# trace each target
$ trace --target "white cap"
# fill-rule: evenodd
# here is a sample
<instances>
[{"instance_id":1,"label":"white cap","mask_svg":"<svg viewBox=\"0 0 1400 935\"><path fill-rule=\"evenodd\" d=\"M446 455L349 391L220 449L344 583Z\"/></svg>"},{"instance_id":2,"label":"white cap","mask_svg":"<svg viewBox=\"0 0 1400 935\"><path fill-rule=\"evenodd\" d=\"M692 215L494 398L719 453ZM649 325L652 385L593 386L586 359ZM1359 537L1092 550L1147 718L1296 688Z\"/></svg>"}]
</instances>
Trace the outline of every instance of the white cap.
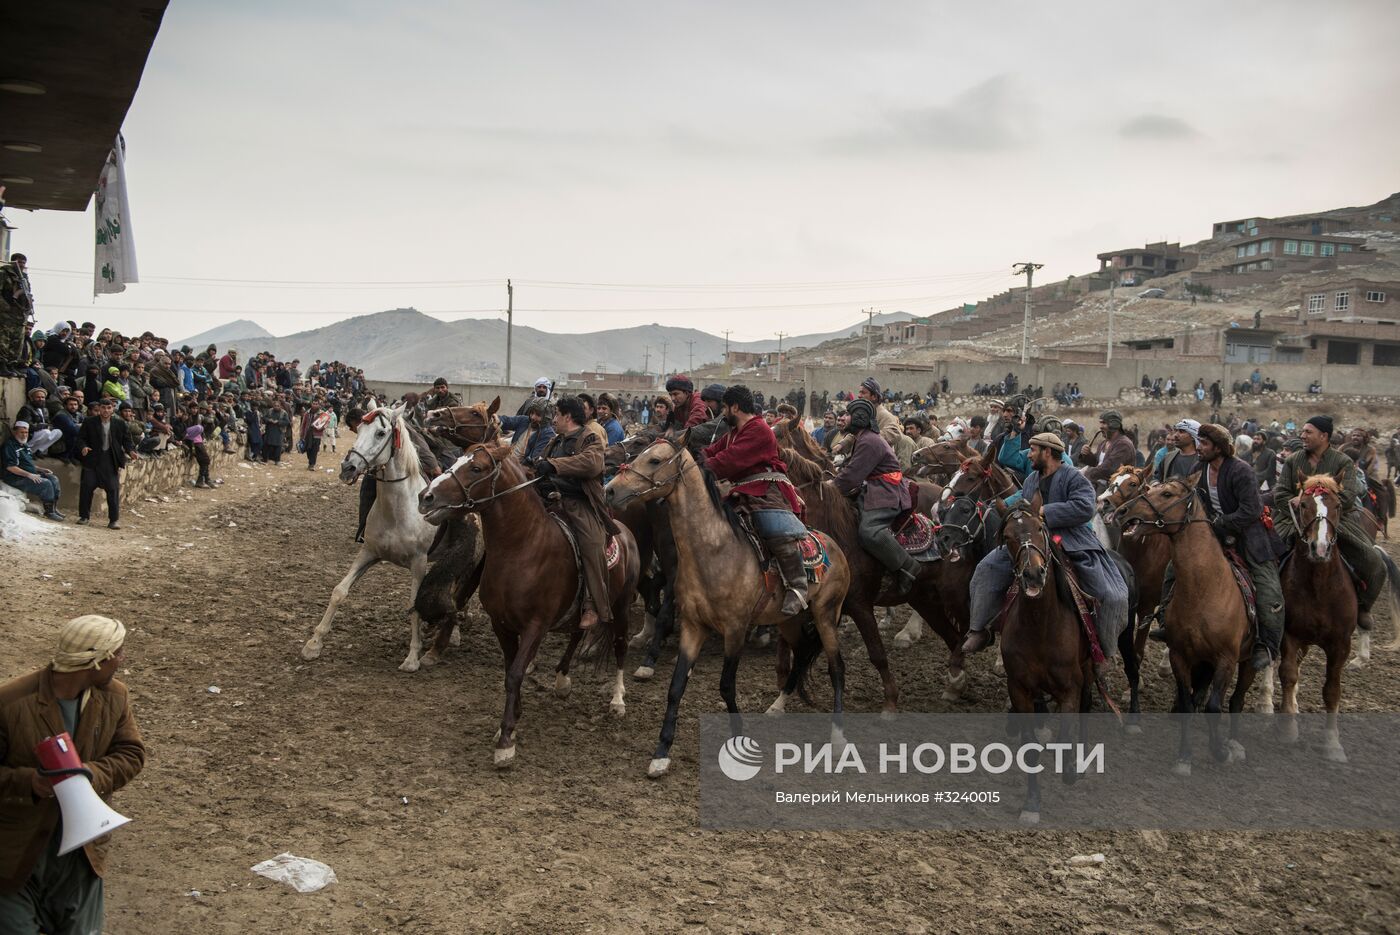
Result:
<instances>
[{"instance_id":1,"label":"white cap","mask_svg":"<svg viewBox=\"0 0 1400 935\"><path fill-rule=\"evenodd\" d=\"M19 420L12 423L12 429L29 429L29 423L23 420Z\"/></svg>"}]
</instances>

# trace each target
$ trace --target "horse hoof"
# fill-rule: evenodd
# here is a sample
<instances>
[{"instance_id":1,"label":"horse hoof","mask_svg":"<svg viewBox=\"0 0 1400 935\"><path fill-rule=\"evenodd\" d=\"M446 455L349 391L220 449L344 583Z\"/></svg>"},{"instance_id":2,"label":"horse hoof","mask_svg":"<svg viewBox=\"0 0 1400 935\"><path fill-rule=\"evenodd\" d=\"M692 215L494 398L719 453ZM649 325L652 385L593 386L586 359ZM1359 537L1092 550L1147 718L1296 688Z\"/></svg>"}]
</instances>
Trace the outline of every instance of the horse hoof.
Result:
<instances>
[{"instance_id":1,"label":"horse hoof","mask_svg":"<svg viewBox=\"0 0 1400 935\"><path fill-rule=\"evenodd\" d=\"M765 712L765 716L780 716L785 714L785 707L786 695L781 693Z\"/></svg>"},{"instance_id":2,"label":"horse hoof","mask_svg":"<svg viewBox=\"0 0 1400 935\"><path fill-rule=\"evenodd\" d=\"M1241 763L1246 761L1246 751L1242 744L1236 740L1232 739L1227 742L1227 754L1226 764Z\"/></svg>"},{"instance_id":3,"label":"horse hoof","mask_svg":"<svg viewBox=\"0 0 1400 935\"><path fill-rule=\"evenodd\" d=\"M1343 764L1348 762L1347 757L1344 750L1340 744L1324 747L1323 752L1324 758L1331 762Z\"/></svg>"},{"instance_id":4,"label":"horse hoof","mask_svg":"<svg viewBox=\"0 0 1400 935\"><path fill-rule=\"evenodd\" d=\"M649 779L657 779L667 774L670 767L670 757L654 758L648 766L647 775Z\"/></svg>"},{"instance_id":5,"label":"horse hoof","mask_svg":"<svg viewBox=\"0 0 1400 935\"><path fill-rule=\"evenodd\" d=\"M421 661L411 658L406 660L398 667L400 671L411 673L419 671Z\"/></svg>"},{"instance_id":6,"label":"horse hoof","mask_svg":"<svg viewBox=\"0 0 1400 935\"><path fill-rule=\"evenodd\" d=\"M1040 813L1037 811L1034 812L1022 810L1019 816L1020 823L1026 825L1038 825L1040 821Z\"/></svg>"},{"instance_id":7,"label":"horse hoof","mask_svg":"<svg viewBox=\"0 0 1400 935\"><path fill-rule=\"evenodd\" d=\"M1005 675L1005 668L1004 661L1000 653L998 653L994 662L993 667L994 673L1000 676Z\"/></svg>"},{"instance_id":8,"label":"horse hoof","mask_svg":"<svg viewBox=\"0 0 1400 935\"><path fill-rule=\"evenodd\" d=\"M626 708L625 703L621 702L610 702L610 713L617 718L622 718L625 714Z\"/></svg>"},{"instance_id":9,"label":"horse hoof","mask_svg":"<svg viewBox=\"0 0 1400 935\"><path fill-rule=\"evenodd\" d=\"M1265 697L1260 700L1255 706L1255 713L1271 715L1275 713L1275 706L1271 698Z\"/></svg>"},{"instance_id":10,"label":"horse hoof","mask_svg":"<svg viewBox=\"0 0 1400 935\"><path fill-rule=\"evenodd\" d=\"M1191 763L1188 761L1178 761L1172 768L1173 773L1179 776L1186 777L1191 776Z\"/></svg>"},{"instance_id":11,"label":"horse hoof","mask_svg":"<svg viewBox=\"0 0 1400 935\"><path fill-rule=\"evenodd\" d=\"M555 695L560 698L567 698L571 692L571 677L557 672L554 690Z\"/></svg>"},{"instance_id":12,"label":"horse hoof","mask_svg":"<svg viewBox=\"0 0 1400 935\"><path fill-rule=\"evenodd\" d=\"M1299 729L1296 717L1287 715L1280 732L1280 739L1286 743L1294 743L1298 742L1299 736Z\"/></svg>"},{"instance_id":13,"label":"horse hoof","mask_svg":"<svg viewBox=\"0 0 1400 935\"><path fill-rule=\"evenodd\" d=\"M897 709L891 708L886 708L881 711L879 716L882 721L894 721L898 715Z\"/></svg>"},{"instance_id":14,"label":"horse hoof","mask_svg":"<svg viewBox=\"0 0 1400 935\"><path fill-rule=\"evenodd\" d=\"M532 660L528 665L523 675L529 676L534 674L536 667L536 661Z\"/></svg>"},{"instance_id":15,"label":"horse hoof","mask_svg":"<svg viewBox=\"0 0 1400 935\"><path fill-rule=\"evenodd\" d=\"M515 757L515 748L513 744L512 746L505 748L499 748L494 751L493 758L494 766L498 769L506 769L511 766Z\"/></svg>"},{"instance_id":16,"label":"horse hoof","mask_svg":"<svg viewBox=\"0 0 1400 935\"><path fill-rule=\"evenodd\" d=\"M911 648L913 644L913 640L902 632L895 635L892 642L893 648L903 650Z\"/></svg>"},{"instance_id":17,"label":"horse hoof","mask_svg":"<svg viewBox=\"0 0 1400 935\"><path fill-rule=\"evenodd\" d=\"M844 749L847 744L843 730L839 727L833 725L831 732L831 736L830 741L833 749Z\"/></svg>"},{"instance_id":18,"label":"horse hoof","mask_svg":"<svg viewBox=\"0 0 1400 935\"><path fill-rule=\"evenodd\" d=\"M655 672L654 667L644 665L638 667L634 673L634 679L640 681L650 681L654 676Z\"/></svg>"},{"instance_id":19,"label":"horse hoof","mask_svg":"<svg viewBox=\"0 0 1400 935\"><path fill-rule=\"evenodd\" d=\"M431 668L441 661L432 650L422 656L419 661L420 666Z\"/></svg>"},{"instance_id":20,"label":"horse hoof","mask_svg":"<svg viewBox=\"0 0 1400 935\"><path fill-rule=\"evenodd\" d=\"M302 647L301 654L303 659L309 661L317 659L321 653L321 648L320 644L314 644L309 642Z\"/></svg>"},{"instance_id":21,"label":"horse hoof","mask_svg":"<svg viewBox=\"0 0 1400 935\"><path fill-rule=\"evenodd\" d=\"M454 626L449 638L449 645L456 647L461 645L461 635L460 626Z\"/></svg>"}]
</instances>

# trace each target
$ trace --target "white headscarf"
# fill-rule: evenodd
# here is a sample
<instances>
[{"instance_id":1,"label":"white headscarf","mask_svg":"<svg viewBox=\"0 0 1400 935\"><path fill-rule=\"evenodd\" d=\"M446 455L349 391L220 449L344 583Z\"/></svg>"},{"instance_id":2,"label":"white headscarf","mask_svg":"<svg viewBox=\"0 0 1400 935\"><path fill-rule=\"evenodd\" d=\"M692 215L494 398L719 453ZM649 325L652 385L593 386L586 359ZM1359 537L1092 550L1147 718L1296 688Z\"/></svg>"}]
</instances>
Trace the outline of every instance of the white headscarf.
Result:
<instances>
[{"instance_id":1,"label":"white headscarf","mask_svg":"<svg viewBox=\"0 0 1400 935\"><path fill-rule=\"evenodd\" d=\"M112 658L124 643L126 632L124 625L119 621L99 615L83 615L68 621L60 630L57 650L52 660L53 671L64 673L99 667L102 663Z\"/></svg>"}]
</instances>

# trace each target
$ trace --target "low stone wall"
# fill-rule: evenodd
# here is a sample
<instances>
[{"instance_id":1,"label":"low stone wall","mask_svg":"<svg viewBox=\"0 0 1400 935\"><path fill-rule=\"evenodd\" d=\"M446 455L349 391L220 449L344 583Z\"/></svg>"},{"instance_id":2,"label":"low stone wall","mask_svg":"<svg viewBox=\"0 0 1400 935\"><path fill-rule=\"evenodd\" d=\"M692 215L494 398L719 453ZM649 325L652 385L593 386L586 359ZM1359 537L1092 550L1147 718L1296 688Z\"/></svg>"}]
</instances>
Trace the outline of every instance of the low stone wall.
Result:
<instances>
[{"instance_id":1,"label":"low stone wall","mask_svg":"<svg viewBox=\"0 0 1400 935\"><path fill-rule=\"evenodd\" d=\"M158 456L146 456L130 459L121 476L121 498L124 505L138 503L148 497L158 497L191 485L198 474L198 465L183 449L173 448ZM39 464L55 472L59 478L61 490L59 504L61 510L74 516L77 512L82 468L52 459L42 459ZM236 453L224 453L217 440L208 448L211 460L211 478L230 473L242 458L243 444L239 439ZM105 516L105 492L98 490L94 497L92 516L97 519Z\"/></svg>"}]
</instances>

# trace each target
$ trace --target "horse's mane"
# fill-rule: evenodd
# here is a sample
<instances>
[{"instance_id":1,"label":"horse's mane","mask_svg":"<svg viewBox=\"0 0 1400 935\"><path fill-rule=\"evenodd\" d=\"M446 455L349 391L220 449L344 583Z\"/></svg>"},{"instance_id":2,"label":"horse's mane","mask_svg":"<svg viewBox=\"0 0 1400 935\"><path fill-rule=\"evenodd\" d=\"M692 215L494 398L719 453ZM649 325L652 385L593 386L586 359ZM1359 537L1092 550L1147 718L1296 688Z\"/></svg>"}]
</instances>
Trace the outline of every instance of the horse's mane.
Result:
<instances>
[{"instance_id":1,"label":"horse's mane","mask_svg":"<svg viewBox=\"0 0 1400 935\"><path fill-rule=\"evenodd\" d=\"M788 447L811 460L821 462L826 461L828 457L814 438L808 431L799 417L794 417L781 424L785 427L785 434L789 443Z\"/></svg>"},{"instance_id":2,"label":"horse's mane","mask_svg":"<svg viewBox=\"0 0 1400 935\"><path fill-rule=\"evenodd\" d=\"M782 447L779 451L780 456L787 466L789 476L796 481L798 485L806 485L821 482L824 478L825 468L818 462L809 458L797 449L793 447Z\"/></svg>"},{"instance_id":3,"label":"horse's mane","mask_svg":"<svg viewBox=\"0 0 1400 935\"><path fill-rule=\"evenodd\" d=\"M1315 487L1320 488L1340 498L1343 496L1341 486L1333 476L1329 474L1311 475L1304 479L1300 486L1300 490L1307 491Z\"/></svg>"},{"instance_id":4,"label":"horse's mane","mask_svg":"<svg viewBox=\"0 0 1400 935\"><path fill-rule=\"evenodd\" d=\"M715 509L723 516L740 542L747 542L749 538L749 533L735 509L727 501L719 489L717 480L713 473L697 462L696 467L703 481L710 500Z\"/></svg>"},{"instance_id":5,"label":"horse's mane","mask_svg":"<svg viewBox=\"0 0 1400 935\"><path fill-rule=\"evenodd\" d=\"M820 464L807 458L793 448L780 448L780 455L787 465L789 476L800 486L815 485L816 499L824 506L834 503L826 512L832 527L829 531L839 543L856 542L858 513L848 501L828 485L825 475L827 470Z\"/></svg>"}]
</instances>

